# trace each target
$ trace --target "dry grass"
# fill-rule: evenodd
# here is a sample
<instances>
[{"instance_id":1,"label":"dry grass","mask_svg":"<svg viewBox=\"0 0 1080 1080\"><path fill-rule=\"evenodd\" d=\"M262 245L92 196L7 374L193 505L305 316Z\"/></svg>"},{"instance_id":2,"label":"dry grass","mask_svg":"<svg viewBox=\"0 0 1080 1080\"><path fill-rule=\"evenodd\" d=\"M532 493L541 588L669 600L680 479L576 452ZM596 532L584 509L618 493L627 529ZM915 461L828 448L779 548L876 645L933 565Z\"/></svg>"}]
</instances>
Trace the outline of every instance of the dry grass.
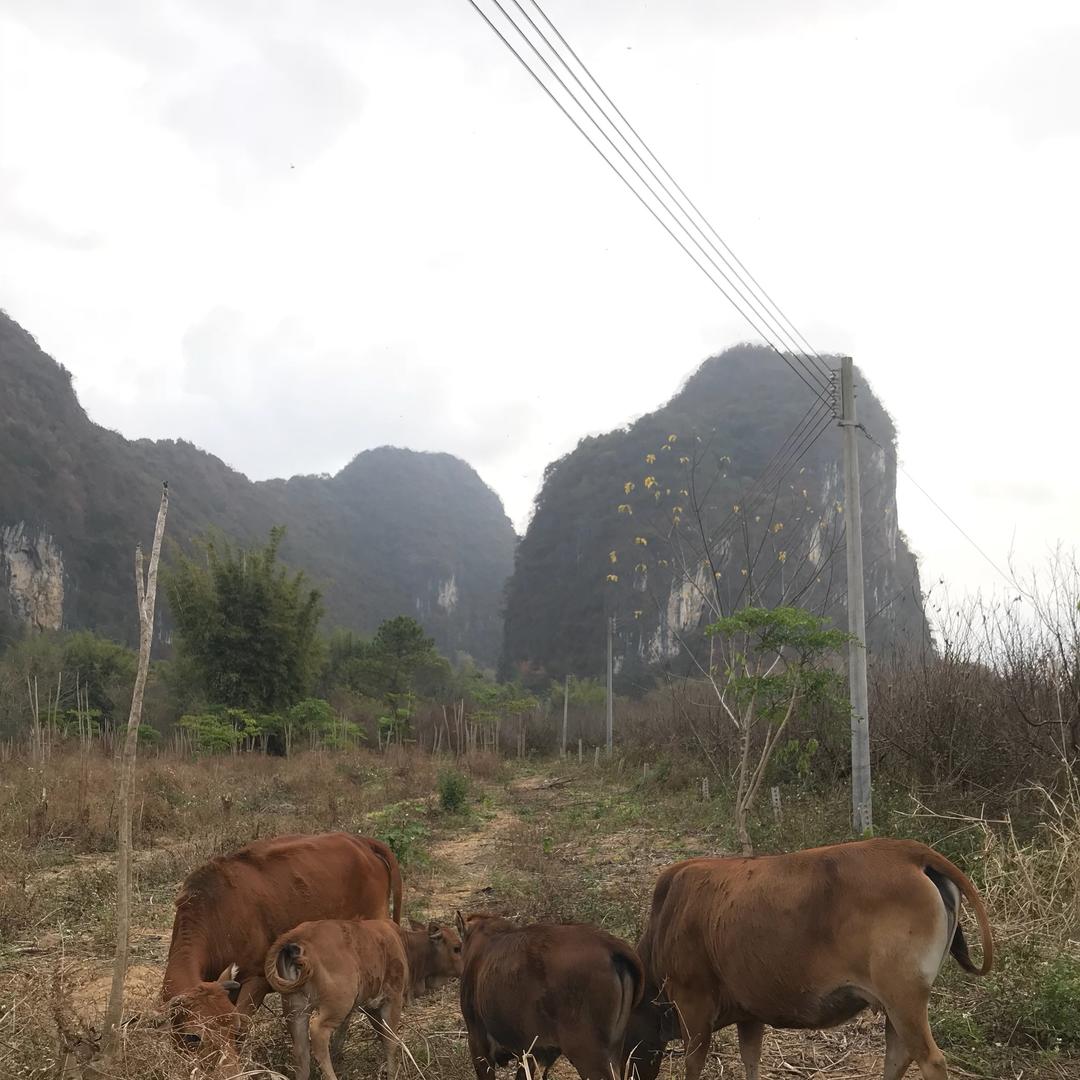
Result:
<instances>
[{"instance_id":1,"label":"dry grass","mask_svg":"<svg viewBox=\"0 0 1080 1080\"><path fill-rule=\"evenodd\" d=\"M488 755L461 765L471 778L469 805L453 814L440 810L436 781L446 762L396 747L383 756L361 751L302 755L290 760L226 757L196 762L159 756L139 766L133 958L123 1060L104 1072L92 1073L111 942L114 821L110 821L111 762L56 754L41 772L16 761L0 765L0 1077L108 1076L120 1080L201 1075L193 1060L172 1050L155 1001L172 918L172 899L184 875L210 855L273 833L340 828L383 834L398 844L405 860L408 912L417 917L450 918L456 908L493 907L526 917L589 920L634 941L657 869L680 857L729 850L732 838L723 797L704 802L695 784L613 766L508 763ZM1041 794L1043 811L1036 827L946 810L927 797L913 815L884 815L881 824L961 848L987 899L1001 948L1002 972L983 982L948 975L931 1017L957 1074L1042 1078L1080 1075L1080 1031L1071 1034L1069 1015L1080 1018L1080 982L1075 1001L1062 956L1080 961L1080 799L1074 784ZM882 1021L867 1017L834 1032L769 1034L763 1076L850 1079L881 1076ZM465 1080L472 1076L453 987L409 1009L404 1036L417 1076ZM840 800L805 796L784 823L759 822L759 834L775 849L840 838L831 831ZM274 997L253 1022L246 1048L250 1075L291 1075L289 1049ZM342 1075L371 1075L381 1063L378 1044L362 1022L354 1022ZM733 1038L719 1035L706 1077L742 1076ZM667 1072L682 1068L675 1052ZM559 1077L575 1075L563 1063Z\"/></svg>"}]
</instances>

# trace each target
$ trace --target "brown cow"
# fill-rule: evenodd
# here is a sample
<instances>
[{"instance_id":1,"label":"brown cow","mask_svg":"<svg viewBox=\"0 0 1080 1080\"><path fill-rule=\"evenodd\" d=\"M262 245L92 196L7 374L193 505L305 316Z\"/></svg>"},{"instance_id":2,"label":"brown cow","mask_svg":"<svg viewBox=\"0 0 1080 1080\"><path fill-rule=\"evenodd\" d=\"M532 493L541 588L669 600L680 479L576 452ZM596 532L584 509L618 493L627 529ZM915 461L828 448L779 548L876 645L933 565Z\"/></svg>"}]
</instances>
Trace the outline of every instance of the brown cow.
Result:
<instances>
[{"instance_id":1,"label":"brown cow","mask_svg":"<svg viewBox=\"0 0 1080 1080\"><path fill-rule=\"evenodd\" d=\"M464 967L461 986L461 1006L468 1033L469 1046L478 1080L494 1080L495 1068L528 1055L544 1067L545 1076L561 1054L565 1054L584 1080L610 1080L620 1074L624 1033L631 1011L641 1000L645 972L632 946L593 926L538 924L522 927L495 915L473 914L464 919L458 914L458 927L464 941ZM518 1080L526 1076L524 1067L518 1067Z\"/></svg>"},{"instance_id":2,"label":"brown cow","mask_svg":"<svg viewBox=\"0 0 1080 1080\"><path fill-rule=\"evenodd\" d=\"M392 895L394 921L400 918L402 885L399 867L390 848L376 840L342 832L312 835L290 835L255 842L227 856L216 857L188 876L176 901L176 912L162 991L163 1000L171 1004L175 1031L180 1042L197 1049L206 1034L229 1035L237 1031L240 1015L250 1015L271 989L263 976L266 952L279 934L311 918L387 917Z\"/></svg>"},{"instance_id":3,"label":"brown cow","mask_svg":"<svg viewBox=\"0 0 1080 1080\"><path fill-rule=\"evenodd\" d=\"M312 1050L327 1080L336 1080L331 1058L344 1041L350 1015L356 1007L364 1011L383 1044L387 1066L387 1080L395 1080L400 1066L400 1021L405 1002L462 974L462 943L456 931L433 922L425 926L414 923L408 932L389 920L324 920L304 923L278 938L265 957L265 980L283 997L284 1013L291 1033L297 1080L309 1079Z\"/></svg>"},{"instance_id":4,"label":"brown cow","mask_svg":"<svg viewBox=\"0 0 1080 1080\"><path fill-rule=\"evenodd\" d=\"M930 1031L926 1010L931 987L949 951L967 972L986 974L992 966L993 942L985 907L970 880L944 856L915 841L873 839L779 855L750 858L700 858L678 863L663 870L655 887L650 914L638 950L649 977L650 996L631 1019L626 1042L642 1080L655 1080L667 1040L680 1035L687 1044L686 1080L697 1080L708 1054L712 1032L735 1023L748 1080L757 1080L764 1027L819 1029L841 1024L868 1007L884 1010L887 1018L884 1080L899 1080L914 1060L926 1080L947 1080L946 1065ZM981 968L973 964L958 920L961 897L974 908L984 951ZM656 987L663 987L664 998L656 1001Z\"/></svg>"}]
</instances>

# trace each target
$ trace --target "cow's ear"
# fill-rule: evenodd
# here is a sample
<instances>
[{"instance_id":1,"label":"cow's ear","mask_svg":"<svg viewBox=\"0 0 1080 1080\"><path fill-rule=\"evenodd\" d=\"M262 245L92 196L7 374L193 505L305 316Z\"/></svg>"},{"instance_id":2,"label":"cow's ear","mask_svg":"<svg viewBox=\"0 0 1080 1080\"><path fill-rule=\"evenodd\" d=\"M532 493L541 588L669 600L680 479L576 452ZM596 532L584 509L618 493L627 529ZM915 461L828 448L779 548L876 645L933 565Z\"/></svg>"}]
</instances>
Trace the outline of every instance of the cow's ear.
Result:
<instances>
[{"instance_id":1,"label":"cow's ear","mask_svg":"<svg viewBox=\"0 0 1080 1080\"><path fill-rule=\"evenodd\" d=\"M461 938L464 940L466 933L466 923L460 911L459 910L455 912L455 925Z\"/></svg>"},{"instance_id":2,"label":"cow's ear","mask_svg":"<svg viewBox=\"0 0 1080 1080\"><path fill-rule=\"evenodd\" d=\"M409 921L409 927L411 931L416 932L424 931L425 927L424 924L414 919L410 918Z\"/></svg>"},{"instance_id":3,"label":"cow's ear","mask_svg":"<svg viewBox=\"0 0 1080 1080\"><path fill-rule=\"evenodd\" d=\"M427 927L427 932L430 939L434 941L439 941L442 937L442 927L434 921L430 921Z\"/></svg>"}]
</instances>

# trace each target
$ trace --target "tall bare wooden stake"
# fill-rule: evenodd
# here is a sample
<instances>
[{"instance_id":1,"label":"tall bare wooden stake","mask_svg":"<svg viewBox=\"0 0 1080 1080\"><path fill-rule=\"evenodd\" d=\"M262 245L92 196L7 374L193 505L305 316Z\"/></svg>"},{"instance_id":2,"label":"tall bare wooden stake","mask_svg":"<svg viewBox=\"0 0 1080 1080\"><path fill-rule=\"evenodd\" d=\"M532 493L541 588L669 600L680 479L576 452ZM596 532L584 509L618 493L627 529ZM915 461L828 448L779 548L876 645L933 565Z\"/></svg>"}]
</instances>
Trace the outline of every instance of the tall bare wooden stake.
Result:
<instances>
[{"instance_id":1,"label":"tall bare wooden stake","mask_svg":"<svg viewBox=\"0 0 1080 1080\"><path fill-rule=\"evenodd\" d=\"M141 545L136 548L136 580L140 635L139 658L125 740L121 757L118 794L118 845L116 939L116 952L111 990L105 1020L105 1051L112 1056L118 1049L125 977L128 963L129 945L131 861L132 840L130 798L136 757L138 733L153 636L158 567L168 505L168 483L163 485L149 563L145 578Z\"/></svg>"}]
</instances>

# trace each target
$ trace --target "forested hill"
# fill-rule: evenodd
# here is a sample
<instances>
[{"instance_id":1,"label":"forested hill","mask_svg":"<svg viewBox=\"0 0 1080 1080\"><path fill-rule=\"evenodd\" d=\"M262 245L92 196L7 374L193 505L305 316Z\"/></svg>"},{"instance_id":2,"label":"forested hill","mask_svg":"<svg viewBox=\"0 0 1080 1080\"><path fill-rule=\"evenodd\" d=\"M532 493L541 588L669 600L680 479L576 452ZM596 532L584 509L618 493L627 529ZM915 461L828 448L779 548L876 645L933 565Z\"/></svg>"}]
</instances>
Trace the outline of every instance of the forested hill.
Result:
<instances>
[{"instance_id":1,"label":"forested hill","mask_svg":"<svg viewBox=\"0 0 1080 1080\"><path fill-rule=\"evenodd\" d=\"M700 642L702 626L737 603L792 603L831 615L835 624L846 629L841 432L831 424L790 472L772 499L750 508L738 504L812 403L811 394L775 353L763 347L739 346L707 360L667 404L625 428L582 440L574 451L548 466L527 533L519 545L507 595L502 669L550 676L599 674L603 668L606 614L616 616L616 667L625 682L655 665L688 663L679 642ZM889 416L857 372L859 418L881 448L863 438L860 443L869 644L872 650L907 642L920 646L926 633L916 564L897 523L895 429Z\"/></svg>"},{"instance_id":2,"label":"forested hill","mask_svg":"<svg viewBox=\"0 0 1080 1080\"><path fill-rule=\"evenodd\" d=\"M515 535L500 500L468 464L452 456L386 447L363 452L334 477L302 476L256 483L184 440L128 440L91 422L75 397L69 373L39 348L33 337L0 312L0 569L13 616L41 627L89 627L125 641L135 640L133 552L136 539L148 546L162 481L169 481L171 498L167 535L186 547L196 535L215 528L240 543L264 543L273 524L287 526L281 559L308 574L324 594L327 624L371 633L383 619L405 613L419 619L444 652L466 651L481 662L494 663L500 647L502 589L512 566Z\"/></svg>"}]
</instances>

